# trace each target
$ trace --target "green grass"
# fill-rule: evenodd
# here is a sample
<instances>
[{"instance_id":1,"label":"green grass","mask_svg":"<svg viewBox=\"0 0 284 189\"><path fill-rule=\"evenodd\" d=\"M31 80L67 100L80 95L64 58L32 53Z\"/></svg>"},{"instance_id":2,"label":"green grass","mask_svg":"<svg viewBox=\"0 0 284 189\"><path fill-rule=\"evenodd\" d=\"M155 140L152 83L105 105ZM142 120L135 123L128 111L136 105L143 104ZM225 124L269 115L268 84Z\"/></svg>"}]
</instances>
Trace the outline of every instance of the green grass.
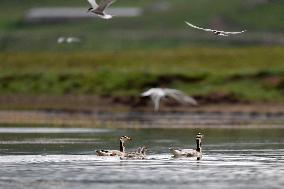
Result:
<instances>
[{"instance_id":1,"label":"green grass","mask_svg":"<svg viewBox=\"0 0 284 189\"><path fill-rule=\"evenodd\" d=\"M118 1L112 6L134 6L146 8L143 16L135 18L116 18L107 21L99 19L94 19L56 24L28 24L23 21L26 11L33 7L56 6L74 6L89 7L87 1L67 0L52 1L48 0L39 1L29 0L1 0L0 5L0 95L12 94L21 95L65 95L69 94L80 95L92 95L96 96L107 95L118 96L122 95L137 96L142 91L148 88L162 86L180 89L195 96L205 96L214 93L220 93L232 95L239 99L253 101L284 101L284 79L284 47L254 47L260 36L259 32L272 32L270 37L281 37L281 33L284 29L283 19L284 1L274 0L267 4L249 7L244 0L198 0L180 0L168 1L172 7L166 11L156 12L147 9L154 0L130 0ZM206 27L216 23L220 23L220 28L230 30L248 29L248 32L244 35L224 39L191 29L184 24L184 20ZM69 45L58 45L55 40L60 36L77 36L82 39L82 43ZM274 35L274 31L280 35Z\"/></svg>"},{"instance_id":2,"label":"green grass","mask_svg":"<svg viewBox=\"0 0 284 189\"><path fill-rule=\"evenodd\" d=\"M139 50L123 52L103 52L97 53L89 52L73 53L73 54L61 52L55 53L4 53L0 54L1 69L0 72L0 94L21 94L31 95L38 94L61 95L71 94L78 95L93 95L97 96L104 95L118 96L123 95L133 95L137 96L140 92L148 88L161 86L180 89L192 95L208 95L220 92L233 95L242 100L257 101L283 101L284 66L283 62L284 58L284 48L280 47L266 47L256 48L184 48L172 50L157 50L153 51L143 50Z\"/></svg>"}]
</instances>

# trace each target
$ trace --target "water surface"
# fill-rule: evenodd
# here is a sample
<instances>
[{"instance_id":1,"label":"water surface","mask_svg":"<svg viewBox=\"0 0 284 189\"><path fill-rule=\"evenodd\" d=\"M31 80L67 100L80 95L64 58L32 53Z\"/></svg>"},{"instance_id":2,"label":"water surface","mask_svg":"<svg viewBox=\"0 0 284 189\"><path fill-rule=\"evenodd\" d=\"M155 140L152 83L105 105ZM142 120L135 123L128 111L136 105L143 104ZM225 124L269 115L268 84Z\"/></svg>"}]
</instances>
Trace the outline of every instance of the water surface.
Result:
<instances>
[{"instance_id":1,"label":"water surface","mask_svg":"<svg viewBox=\"0 0 284 189\"><path fill-rule=\"evenodd\" d=\"M41 188L71 189L86 188L116 188L120 187L129 188L198 188L202 187L215 188L282 188L284 184L284 129L204 129L200 130L192 129L120 129L62 128L22 128L0 127L0 187L9 189L26 188L32 189ZM146 145L150 149L147 160L121 160L115 157L97 157L94 152L95 149L108 148L114 149L118 148L118 138L123 135L132 137L133 141L127 144L127 150L133 150L142 145ZM200 162L193 159L173 159L167 149L172 146L187 148L195 148L194 136L199 131L204 133L203 147L204 155Z\"/></svg>"}]
</instances>

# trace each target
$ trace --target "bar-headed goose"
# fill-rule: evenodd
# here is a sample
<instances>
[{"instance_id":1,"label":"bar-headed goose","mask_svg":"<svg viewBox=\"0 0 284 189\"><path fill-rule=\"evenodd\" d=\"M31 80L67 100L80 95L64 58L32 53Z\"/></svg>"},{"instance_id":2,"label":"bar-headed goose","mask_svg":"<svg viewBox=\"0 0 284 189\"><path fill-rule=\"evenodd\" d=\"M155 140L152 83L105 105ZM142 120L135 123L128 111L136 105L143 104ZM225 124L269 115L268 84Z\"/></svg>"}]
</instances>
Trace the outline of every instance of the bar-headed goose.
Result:
<instances>
[{"instance_id":1,"label":"bar-headed goose","mask_svg":"<svg viewBox=\"0 0 284 189\"><path fill-rule=\"evenodd\" d=\"M199 132L196 136L196 142L197 146L196 149L181 149L169 148L170 151L173 155L173 157L197 157L197 160L200 160L202 157L202 151L201 142L203 135L200 133Z\"/></svg>"},{"instance_id":2,"label":"bar-headed goose","mask_svg":"<svg viewBox=\"0 0 284 189\"><path fill-rule=\"evenodd\" d=\"M126 136L122 136L121 138L120 136L120 150L97 150L96 153L98 156L121 156L125 155L125 148L124 143L130 140L132 140L131 138Z\"/></svg>"}]
</instances>

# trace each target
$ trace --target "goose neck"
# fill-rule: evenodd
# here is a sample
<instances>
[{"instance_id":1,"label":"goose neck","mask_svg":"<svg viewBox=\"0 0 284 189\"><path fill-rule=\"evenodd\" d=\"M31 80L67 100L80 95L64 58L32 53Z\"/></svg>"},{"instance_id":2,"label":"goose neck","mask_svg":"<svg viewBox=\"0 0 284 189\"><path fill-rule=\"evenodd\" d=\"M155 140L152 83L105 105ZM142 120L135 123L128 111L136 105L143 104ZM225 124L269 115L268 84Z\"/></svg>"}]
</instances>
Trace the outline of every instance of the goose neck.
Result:
<instances>
[{"instance_id":1,"label":"goose neck","mask_svg":"<svg viewBox=\"0 0 284 189\"><path fill-rule=\"evenodd\" d=\"M125 150L124 142L122 141L120 141L120 151L122 152L126 151Z\"/></svg>"},{"instance_id":2,"label":"goose neck","mask_svg":"<svg viewBox=\"0 0 284 189\"><path fill-rule=\"evenodd\" d=\"M197 148L196 149L197 152L201 152L202 148L201 150L201 139L196 139Z\"/></svg>"}]
</instances>

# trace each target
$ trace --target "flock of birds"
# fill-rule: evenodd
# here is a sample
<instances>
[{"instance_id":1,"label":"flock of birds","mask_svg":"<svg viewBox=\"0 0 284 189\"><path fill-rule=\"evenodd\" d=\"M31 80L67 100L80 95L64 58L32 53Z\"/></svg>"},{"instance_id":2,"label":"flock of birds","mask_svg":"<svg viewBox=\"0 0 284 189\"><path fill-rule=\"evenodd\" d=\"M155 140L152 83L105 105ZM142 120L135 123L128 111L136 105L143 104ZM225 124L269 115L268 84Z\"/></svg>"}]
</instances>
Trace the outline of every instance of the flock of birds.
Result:
<instances>
[{"instance_id":1,"label":"flock of birds","mask_svg":"<svg viewBox=\"0 0 284 189\"><path fill-rule=\"evenodd\" d=\"M96 1L97 0L88 0L91 6L88 10L87 12L91 12L104 19L110 19L114 17L114 15L108 14L105 12L106 8L107 8L117 0L102 0L98 5ZM229 32L217 30L202 28L194 25L188 22L186 22L186 24L193 28L209 32L211 32L216 35L224 36L228 36L231 35L244 33L246 30L238 32Z\"/></svg>"},{"instance_id":2,"label":"flock of birds","mask_svg":"<svg viewBox=\"0 0 284 189\"><path fill-rule=\"evenodd\" d=\"M119 142L120 140L120 149L118 150L97 150L96 152L97 156L115 156L120 157L121 160L127 160L129 159L134 160L138 160L147 159L147 149L145 146L139 147L136 151L132 152L126 152L125 147L125 143L132 140L130 137L126 136L121 136ZM180 157L187 158L196 158L197 160L201 160L202 156L202 152L201 143L203 136L200 132L196 136L196 149L183 149L175 148L173 147L169 148L170 153L172 154L174 158L182 158Z\"/></svg>"},{"instance_id":3,"label":"flock of birds","mask_svg":"<svg viewBox=\"0 0 284 189\"><path fill-rule=\"evenodd\" d=\"M140 94L143 97L150 97L154 105L154 111L158 111L160 102L163 98L169 97L183 104L188 104L196 106L198 104L195 99L187 95L181 91L175 89L161 88L152 88ZM122 159L145 159L146 157L147 148L143 146L144 147L139 147L136 151L132 152L126 152L124 144L132 138L123 135L120 139L120 150L97 150L96 153L99 156L118 156ZM202 154L201 141L203 136L200 132L196 136L196 142L197 146L196 149L188 149L168 148L173 155L173 157L196 157L198 161L202 158ZM92 13L103 19L110 19L114 17L114 15L108 14L105 10L112 4L117 0L101 0L99 4L94 0L88 0L91 6L87 11L88 13ZM246 32L246 30L237 32L230 32L199 27L192 24L186 21L185 22L187 25L195 29L201 30L212 33L219 36L226 36L240 34ZM59 37L57 41L59 43L76 43L80 42L80 39L75 37Z\"/></svg>"},{"instance_id":4,"label":"flock of birds","mask_svg":"<svg viewBox=\"0 0 284 189\"><path fill-rule=\"evenodd\" d=\"M198 105L197 101L193 98L187 95L181 91L173 89L161 88L152 88L140 94L143 97L150 97L154 105L154 111L158 111L159 109L159 105L161 100L166 98L167 97L171 98L182 104L187 104L196 106L197 105ZM100 3L97 3L96 0L87 0L91 6L86 12L94 14L103 19L110 19L114 17L115 16L107 13L106 14L106 9L117 0L101 0ZM230 32L205 28L199 27L192 24L186 21L185 22L186 24L191 27L196 29L201 30L208 32L212 32L214 35L225 36L240 34L246 32L246 30L238 32ZM58 44L66 43L70 44L71 43L78 43L82 41L79 38L75 37L60 37L56 40Z\"/></svg>"}]
</instances>

